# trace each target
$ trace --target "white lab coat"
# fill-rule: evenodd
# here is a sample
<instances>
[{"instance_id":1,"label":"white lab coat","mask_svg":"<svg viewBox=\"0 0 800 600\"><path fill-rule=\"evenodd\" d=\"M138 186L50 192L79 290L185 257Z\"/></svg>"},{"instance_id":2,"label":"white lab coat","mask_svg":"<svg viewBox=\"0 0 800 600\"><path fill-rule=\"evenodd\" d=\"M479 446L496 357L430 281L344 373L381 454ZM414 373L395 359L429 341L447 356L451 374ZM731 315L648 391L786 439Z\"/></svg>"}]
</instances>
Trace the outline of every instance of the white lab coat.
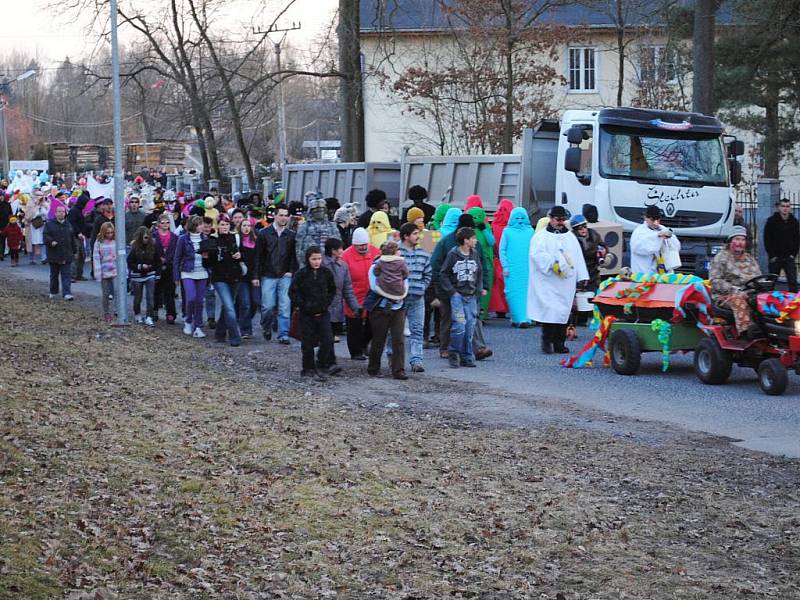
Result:
<instances>
[{"instance_id":1,"label":"white lab coat","mask_svg":"<svg viewBox=\"0 0 800 600\"><path fill-rule=\"evenodd\" d=\"M577 238L569 233L555 233L545 229L534 234L531 240L529 253L530 269L527 309L528 318L543 323L566 324L569 320L578 281L590 279L583 257L583 253ZM563 277L552 270L557 263Z\"/></svg>"},{"instance_id":2,"label":"white lab coat","mask_svg":"<svg viewBox=\"0 0 800 600\"><path fill-rule=\"evenodd\" d=\"M642 273L657 273L657 258L663 253L669 250L680 251L681 246L680 242L675 234L668 238L659 238L659 232L667 229L661 225L659 230L652 229L644 222L638 226L633 232L630 239L631 259L631 271Z\"/></svg>"}]
</instances>

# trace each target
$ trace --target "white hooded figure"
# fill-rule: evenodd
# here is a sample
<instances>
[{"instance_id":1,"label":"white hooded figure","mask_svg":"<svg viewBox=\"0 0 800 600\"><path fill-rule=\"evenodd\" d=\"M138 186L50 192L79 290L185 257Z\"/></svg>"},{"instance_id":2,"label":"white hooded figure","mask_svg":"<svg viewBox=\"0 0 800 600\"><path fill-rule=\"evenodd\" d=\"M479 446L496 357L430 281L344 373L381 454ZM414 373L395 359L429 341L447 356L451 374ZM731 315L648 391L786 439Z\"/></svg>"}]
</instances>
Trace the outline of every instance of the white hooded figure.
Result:
<instances>
[{"instance_id":1,"label":"white hooded figure","mask_svg":"<svg viewBox=\"0 0 800 600\"><path fill-rule=\"evenodd\" d=\"M588 280L589 276L578 239L565 227L566 212L562 206L556 206L549 212L550 222L548 226L533 235L530 242L528 296L527 311L529 319L545 324L566 324L569 320L578 281Z\"/></svg>"},{"instance_id":2,"label":"white hooded figure","mask_svg":"<svg viewBox=\"0 0 800 600\"><path fill-rule=\"evenodd\" d=\"M670 229L661 225L660 222L662 215L660 208L656 206L648 206L645 213L645 221L634 230L630 239L631 263L631 271L641 273L672 273L676 267L680 266L679 253L681 246L680 242Z\"/></svg>"}]
</instances>

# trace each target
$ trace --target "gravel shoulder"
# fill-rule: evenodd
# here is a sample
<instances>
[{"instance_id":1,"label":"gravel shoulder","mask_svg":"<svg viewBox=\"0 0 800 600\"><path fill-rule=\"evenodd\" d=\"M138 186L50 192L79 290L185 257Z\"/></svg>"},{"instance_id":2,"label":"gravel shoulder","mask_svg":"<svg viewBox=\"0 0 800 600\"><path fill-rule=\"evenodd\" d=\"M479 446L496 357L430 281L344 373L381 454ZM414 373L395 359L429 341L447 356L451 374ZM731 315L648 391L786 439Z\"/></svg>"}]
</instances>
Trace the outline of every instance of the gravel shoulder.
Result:
<instances>
[{"instance_id":1,"label":"gravel shoulder","mask_svg":"<svg viewBox=\"0 0 800 600\"><path fill-rule=\"evenodd\" d=\"M607 415L533 395L500 392L488 386L428 376L407 382L367 378L346 360L344 376L329 384L310 385L298 377L299 349L260 344L235 349L186 339L176 329L111 328L100 322L88 296L73 304L48 301L41 285L0 277L0 598L322 598L667 598L800 597L800 496L800 462L739 449L723 439Z\"/></svg>"}]
</instances>

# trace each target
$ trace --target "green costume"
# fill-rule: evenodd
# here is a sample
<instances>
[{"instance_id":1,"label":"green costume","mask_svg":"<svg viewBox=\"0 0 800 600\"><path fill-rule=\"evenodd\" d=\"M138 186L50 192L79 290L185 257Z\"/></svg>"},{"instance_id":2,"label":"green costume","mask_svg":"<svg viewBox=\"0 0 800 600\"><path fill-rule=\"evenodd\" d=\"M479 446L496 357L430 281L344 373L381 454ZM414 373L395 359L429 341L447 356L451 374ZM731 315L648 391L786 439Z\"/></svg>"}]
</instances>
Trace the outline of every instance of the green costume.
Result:
<instances>
[{"instance_id":1,"label":"green costume","mask_svg":"<svg viewBox=\"0 0 800 600\"><path fill-rule=\"evenodd\" d=\"M483 279L488 279L488 290L492 289L494 278L494 248L495 242L493 233L487 222L485 211L478 206L468 209L467 214L471 215L476 225L476 236L481 249L482 261L483 271L489 275ZM484 319L488 317L488 308L490 301L490 294L480 297L481 314L481 318ZM482 224L486 227L481 228L478 224Z\"/></svg>"},{"instance_id":2,"label":"green costume","mask_svg":"<svg viewBox=\"0 0 800 600\"><path fill-rule=\"evenodd\" d=\"M442 203L437 207L433 216L431 220L428 225L428 229L432 231L436 231L440 230L442 223L447 212L451 206L445 203Z\"/></svg>"}]
</instances>

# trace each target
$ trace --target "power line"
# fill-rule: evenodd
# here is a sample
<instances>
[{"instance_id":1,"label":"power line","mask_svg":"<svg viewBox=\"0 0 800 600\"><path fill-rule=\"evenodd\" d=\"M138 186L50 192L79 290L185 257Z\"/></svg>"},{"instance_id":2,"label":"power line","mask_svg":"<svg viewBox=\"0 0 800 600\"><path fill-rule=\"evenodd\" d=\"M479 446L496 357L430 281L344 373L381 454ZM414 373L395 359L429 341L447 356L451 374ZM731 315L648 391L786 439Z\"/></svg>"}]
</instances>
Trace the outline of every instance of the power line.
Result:
<instances>
[{"instance_id":1,"label":"power line","mask_svg":"<svg viewBox=\"0 0 800 600\"><path fill-rule=\"evenodd\" d=\"M25 113L25 117L34 121L42 123L65 127L101 127L113 125L113 120L111 121L90 123L84 123L64 121L53 119L49 119L35 115ZM141 116L142 112L139 112L122 119L122 121L127 121Z\"/></svg>"}]
</instances>

